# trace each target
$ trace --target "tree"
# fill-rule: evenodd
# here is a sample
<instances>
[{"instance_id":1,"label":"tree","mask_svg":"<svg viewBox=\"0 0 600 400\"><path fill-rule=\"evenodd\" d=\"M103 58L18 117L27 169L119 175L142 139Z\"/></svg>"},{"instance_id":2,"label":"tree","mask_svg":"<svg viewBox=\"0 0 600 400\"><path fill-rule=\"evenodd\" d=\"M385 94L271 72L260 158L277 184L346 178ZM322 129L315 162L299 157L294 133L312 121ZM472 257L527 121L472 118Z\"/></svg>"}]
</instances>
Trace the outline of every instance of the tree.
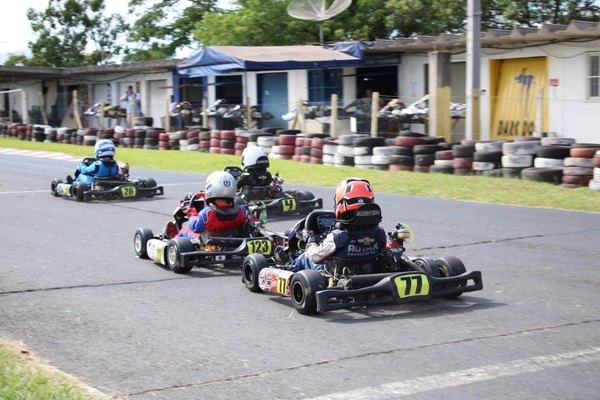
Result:
<instances>
[{"instance_id":1,"label":"tree","mask_svg":"<svg viewBox=\"0 0 600 400\"><path fill-rule=\"evenodd\" d=\"M116 44L119 35L123 28L123 22L122 17L118 15L104 16L105 12L104 0L49 0L47 10L38 12L29 7L27 13L33 32L38 35L36 40L27 44L32 53L32 57L16 56L9 58L9 62L18 62L28 66L63 67L75 67L87 65L96 65L110 62L120 54L121 47Z\"/></svg>"},{"instance_id":2,"label":"tree","mask_svg":"<svg viewBox=\"0 0 600 400\"><path fill-rule=\"evenodd\" d=\"M458 33L463 31L466 24L466 1L442 0L423 1L421 0L387 0L387 8L388 14L385 20L387 28L393 36L402 37L408 37L416 35L429 35L436 36L443 33Z\"/></svg>"},{"instance_id":3,"label":"tree","mask_svg":"<svg viewBox=\"0 0 600 400\"><path fill-rule=\"evenodd\" d=\"M129 34L131 41L137 44L137 48L129 48L126 52L126 61L158 60L173 57L179 49L192 46L194 38L192 34L195 24L201 23L207 13L218 13L217 0L188 0L189 5L185 8L183 0L161 0L146 8L147 1L141 0L129 0L130 13L140 9L139 17L129 28Z\"/></svg>"},{"instance_id":4,"label":"tree","mask_svg":"<svg viewBox=\"0 0 600 400\"><path fill-rule=\"evenodd\" d=\"M589 21L600 21L600 8L597 0L582 0L578 1L570 0L537 1L511 0L497 0L499 8L503 9L501 25L505 27L521 26L534 27L544 23L559 24L569 24L572 20Z\"/></svg>"}]
</instances>

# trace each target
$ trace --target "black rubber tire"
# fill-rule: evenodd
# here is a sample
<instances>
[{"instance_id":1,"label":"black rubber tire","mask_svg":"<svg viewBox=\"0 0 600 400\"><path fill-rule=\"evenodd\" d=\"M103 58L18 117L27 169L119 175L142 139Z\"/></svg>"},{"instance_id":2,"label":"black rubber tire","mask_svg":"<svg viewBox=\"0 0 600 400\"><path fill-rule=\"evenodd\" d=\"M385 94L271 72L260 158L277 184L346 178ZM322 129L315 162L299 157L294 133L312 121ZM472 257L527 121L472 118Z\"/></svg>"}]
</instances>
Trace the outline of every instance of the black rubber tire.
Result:
<instances>
[{"instance_id":1,"label":"black rubber tire","mask_svg":"<svg viewBox=\"0 0 600 400\"><path fill-rule=\"evenodd\" d=\"M308 191L297 191L296 195L298 200L311 200L315 198L315 196L312 192Z\"/></svg>"},{"instance_id":2,"label":"black rubber tire","mask_svg":"<svg viewBox=\"0 0 600 400\"><path fill-rule=\"evenodd\" d=\"M463 157L472 158L475 151L475 146L473 145L453 145L452 150L454 157Z\"/></svg>"},{"instance_id":3,"label":"black rubber tire","mask_svg":"<svg viewBox=\"0 0 600 400\"><path fill-rule=\"evenodd\" d=\"M77 182L73 184L72 189L73 196L76 198L76 201L81 202L85 201L85 196L84 194L89 188L87 184L83 182Z\"/></svg>"},{"instance_id":4,"label":"black rubber tire","mask_svg":"<svg viewBox=\"0 0 600 400\"><path fill-rule=\"evenodd\" d=\"M258 284L258 280L260 271L268 266L268 263L264 255L260 254L252 254L245 257L242 266L242 281L247 289L252 292L262 292Z\"/></svg>"},{"instance_id":5,"label":"black rubber tire","mask_svg":"<svg viewBox=\"0 0 600 400\"><path fill-rule=\"evenodd\" d=\"M157 186L155 179L151 178L147 178L142 180L142 184L147 188L152 188ZM151 198L154 197L154 194L150 194L146 195L147 198Z\"/></svg>"},{"instance_id":6,"label":"black rubber tire","mask_svg":"<svg viewBox=\"0 0 600 400\"><path fill-rule=\"evenodd\" d=\"M413 260L413 262L423 270L429 275L434 277L438 277L442 276L439 268L436 262L433 258L427 257L420 257ZM421 271L416 271L419 272Z\"/></svg>"},{"instance_id":7,"label":"black rubber tire","mask_svg":"<svg viewBox=\"0 0 600 400\"><path fill-rule=\"evenodd\" d=\"M571 146L540 146L536 152L537 157L548 158L559 159L563 159L569 157Z\"/></svg>"},{"instance_id":8,"label":"black rubber tire","mask_svg":"<svg viewBox=\"0 0 600 400\"><path fill-rule=\"evenodd\" d=\"M304 315L313 314L317 313L316 292L326 288L326 279L317 270L302 270L293 275L290 285L290 291L292 303L297 312Z\"/></svg>"},{"instance_id":9,"label":"black rubber tire","mask_svg":"<svg viewBox=\"0 0 600 400\"><path fill-rule=\"evenodd\" d=\"M447 256L435 260L439 270L440 276L445 277L459 276L467 271L463 263L459 258L452 256ZM462 291L443 297L450 299L459 297L463 293Z\"/></svg>"},{"instance_id":10,"label":"black rubber tire","mask_svg":"<svg viewBox=\"0 0 600 400\"><path fill-rule=\"evenodd\" d=\"M562 182L563 172L563 168L542 168L532 167L521 170L521 178L526 180L551 183L558 185Z\"/></svg>"},{"instance_id":11,"label":"black rubber tire","mask_svg":"<svg viewBox=\"0 0 600 400\"><path fill-rule=\"evenodd\" d=\"M56 191L56 188L58 184L62 183L64 182L60 179L55 178L51 183L51 194L56 197L59 197L59 195Z\"/></svg>"},{"instance_id":12,"label":"black rubber tire","mask_svg":"<svg viewBox=\"0 0 600 400\"><path fill-rule=\"evenodd\" d=\"M502 158L502 151L476 151L473 155L473 160L479 162L487 162L500 163Z\"/></svg>"},{"instance_id":13,"label":"black rubber tire","mask_svg":"<svg viewBox=\"0 0 600 400\"><path fill-rule=\"evenodd\" d=\"M150 229L144 228L138 228L134 235L134 250L137 256L142 259L148 259L147 249L146 245L148 241L154 237L153 233Z\"/></svg>"},{"instance_id":14,"label":"black rubber tire","mask_svg":"<svg viewBox=\"0 0 600 400\"><path fill-rule=\"evenodd\" d=\"M167 248L166 263L170 270L178 274L187 273L192 269L192 266L184 266L182 265L179 257L181 253L195 251L195 246L191 243L189 239L180 237L172 238Z\"/></svg>"}]
</instances>

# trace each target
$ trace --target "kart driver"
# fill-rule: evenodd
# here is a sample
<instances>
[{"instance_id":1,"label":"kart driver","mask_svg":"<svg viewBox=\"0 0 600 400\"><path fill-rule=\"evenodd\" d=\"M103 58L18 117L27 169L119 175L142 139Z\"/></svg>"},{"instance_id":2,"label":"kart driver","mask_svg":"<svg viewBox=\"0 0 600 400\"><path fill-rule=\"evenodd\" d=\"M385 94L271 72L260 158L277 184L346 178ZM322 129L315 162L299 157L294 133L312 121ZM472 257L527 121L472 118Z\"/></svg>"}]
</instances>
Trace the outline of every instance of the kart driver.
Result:
<instances>
[{"instance_id":1,"label":"kart driver","mask_svg":"<svg viewBox=\"0 0 600 400\"><path fill-rule=\"evenodd\" d=\"M97 142L94 147L95 161L90 162L90 159L86 159L80 163L75 173L75 179L72 179L69 175L67 178L67 183L83 182L90 186L92 185L94 177L101 178L118 177L120 174L120 170L116 160L114 158L116 151L115 146L111 140L103 139Z\"/></svg>"},{"instance_id":2,"label":"kart driver","mask_svg":"<svg viewBox=\"0 0 600 400\"><path fill-rule=\"evenodd\" d=\"M271 173L267 170L269 166L269 161L267 156L261 147L257 146L252 147L247 147L242 154L242 158L241 163L242 173L238 178L237 183L237 187L240 191L247 186L269 186L273 179Z\"/></svg>"},{"instance_id":3,"label":"kart driver","mask_svg":"<svg viewBox=\"0 0 600 400\"><path fill-rule=\"evenodd\" d=\"M331 257L339 257L350 261L376 257L384 250L387 244L387 236L385 230L377 224L370 226L357 226L354 222L356 212L363 204L374 204L374 194L368 181L361 178L349 178L344 180L337 186L334 199L335 205L335 217L338 222L337 227L326 236L320 243L316 244L314 232L305 229L302 233L306 246L305 252L293 261L293 265L296 271L303 269L323 269L325 260ZM409 231L403 228L396 232L397 237L401 239L407 239L410 235Z\"/></svg>"},{"instance_id":4,"label":"kart driver","mask_svg":"<svg viewBox=\"0 0 600 400\"><path fill-rule=\"evenodd\" d=\"M207 177L204 190L205 202L205 206L198 213L194 207L189 207L187 211L189 221L183 224L182 228L177 235L181 237L194 238L202 237L205 240L212 236L217 236L224 237L241 235L241 230L249 219L248 213L245 207L241 207L235 202L236 190L236 182L234 177L226 171L218 171L212 173Z\"/></svg>"}]
</instances>

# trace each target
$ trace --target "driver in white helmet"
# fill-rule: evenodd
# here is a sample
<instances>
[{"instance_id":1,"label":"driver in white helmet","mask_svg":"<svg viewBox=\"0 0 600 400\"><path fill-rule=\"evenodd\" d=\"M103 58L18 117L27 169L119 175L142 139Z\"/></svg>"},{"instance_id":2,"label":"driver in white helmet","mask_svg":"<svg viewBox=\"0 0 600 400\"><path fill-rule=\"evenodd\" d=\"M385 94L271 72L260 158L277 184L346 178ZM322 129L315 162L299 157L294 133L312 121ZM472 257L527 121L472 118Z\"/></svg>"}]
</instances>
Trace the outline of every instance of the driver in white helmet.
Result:
<instances>
[{"instance_id":1,"label":"driver in white helmet","mask_svg":"<svg viewBox=\"0 0 600 400\"><path fill-rule=\"evenodd\" d=\"M195 209L191 207L188 211L189 221L183 225L178 234L179 237L196 238L201 237L205 239L212 236L221 237L240 236L244 225L248 222L249 218L248 212L244 207L240 207L235 201L236 192L237 192L235 179L232 175L225 171L218 171L212 173L207 177L204 190L205 202L205 206L196 214Z\"/></svg>"},{"instance_id":2,"label":"driver in white helmet","mask_svg":"<svg viewBox=\"0 0 600 400\"><path fill-rule=\"evenodd\" d=\"M269 160L262 148L258 146L247 147L242 154L241 166L242 170L242 174L238 177L237 184L238 191L247 186L267 186L271 184L273 179L271 173L267 170L269 166Z\"/></svg>"}]
</instances>

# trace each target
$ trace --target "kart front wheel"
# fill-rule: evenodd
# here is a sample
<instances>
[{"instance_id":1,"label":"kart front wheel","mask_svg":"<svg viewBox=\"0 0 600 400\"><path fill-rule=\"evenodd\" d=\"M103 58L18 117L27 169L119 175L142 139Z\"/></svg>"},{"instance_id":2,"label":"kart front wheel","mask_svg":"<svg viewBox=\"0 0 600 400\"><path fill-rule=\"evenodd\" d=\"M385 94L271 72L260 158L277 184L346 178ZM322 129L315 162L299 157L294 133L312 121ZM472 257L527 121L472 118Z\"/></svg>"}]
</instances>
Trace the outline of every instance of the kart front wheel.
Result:
<instances>
[{"instance_id":1,"label":"kart front wheel","mask_svg":"<svg viewBox=\"0 0 600 400\"><path fill-rule=\"evenodd\" d=\"M290 285L290 292L293 306L299 313L304 315L317 313L317 309L316 292L325 289L325 278L317 270L301 270L293 275Z\"/></svg>"},{"instance_id":2,"label":"kart front wheel","mask_svg":"<svg viewBox=\"0 0 600 400\"><path fill-rule=\"evenodd\" d=\"M53 179L52 183L51 184L51 194L56 197L60 196L56 190L56 189L58 185L59 184L64 182L60 179Z\"/></svg>"},{"instance_id":3,"label":"kart front wheel","mask_svg":"<svg viewBox=\"0 0 600 400\"><path fill-rule=\"evenodd\" d=\"M85 193L89 188L89 187L86 183L82 182L77 182L73 184L72 188L72 192L78 202L82 202L85 201Z\"/></svg>"},{"instance_id":4,"label":"kart front wheel","mask_svg":"<svg viewBox=\"0 0 600 400\"><path fill-rule=\"evenodd\" d=\"M167 265L172 271L179 274L188 272L192 269L192 265L184 265L181 261L180 255L182 253L195 251L195 246L191 243L189 239L180 237L172 238L167 247L167 258L166 256Z\"/></svg>"},{"instance_id":5,"label":"kart front wheel","mask_svg":"<svg viewBox=\"0 0 600 400\"><path fill-rule=\"evenodd\" d=\"M137 256L142 259L148 259L147 246L148 241L154 237L153 232L149 229L144 228L140 228L135 232L134 239L134 249Z\"/></svg>"},{"instance_id":6,"label":"kart front wheel","mask_svg":"<svg viewBox=\"0 0 600 400\"><path fill-rule=\"evenodd\" d=\"M248 290L252 292L262 292L258 284L259 275L261 270L268 266L268 263L265 257L261 254L251 254L246 257L242 265L242 281L245 285Z\"/></svg>"},{"instance_id":7,"label":"kart front wheel","mask_svg":"<svg viewBox=\"0 0 600 400\"><path fill-rule=\"evenodd\" d=\"M448 277L457 276L462 274L466 272L466 269L463 263L459 258L452 256L448 256L441 258L437 259L436 262L442 277ZM459 297L463 293L462 291L458 291L454 293L443 297L450 299ZM465 283L457 283L457 287L465 286Z\"/></svg>"}]
</instances>

